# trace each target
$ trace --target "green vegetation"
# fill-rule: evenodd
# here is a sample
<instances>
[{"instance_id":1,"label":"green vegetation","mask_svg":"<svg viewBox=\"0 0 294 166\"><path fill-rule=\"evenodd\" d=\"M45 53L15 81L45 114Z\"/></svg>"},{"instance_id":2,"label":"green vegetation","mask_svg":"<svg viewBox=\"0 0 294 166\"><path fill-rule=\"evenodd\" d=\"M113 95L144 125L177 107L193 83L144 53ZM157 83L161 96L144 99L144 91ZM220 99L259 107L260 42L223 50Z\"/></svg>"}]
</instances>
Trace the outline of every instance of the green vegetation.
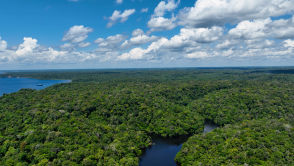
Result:
<instances>
[{"instance_id":1,"label":"green vegetation","mask_svg":"<svg viewBox=\"0 0 294 166\"><path fill-rule=\"evenodd\" d=\"M193 165L263 165L267 166L286 165L293 165L294 161L294 132L293 123L289 125L289 122L282 120L273 120L264 119L260 120L244 121L238 124L231 125L227 125L223 128L216 129L212 132L205 134L192 136L183 146L180 152L176 157L176 161L180 163L184 166Z\"/></svg>"},{"instance_id":2,"label":"green vegetation","mask_svg":"<svg viewBox=\"0 0 294 166\"><path fill-rule=\"evenodd\" d=\"M289 69L262 68L218 69L191 69L115 70L76 70L33 72L33 71L8 73L2 76L29 77L44 79L72 79L73 83L56 85L40 91L25 89L18 92L0 97L0 165L115 165L122 165L129 166L138 165L140 156L145 148L151 145L151 136L174 137L188 135L193 135L185 144L175 160L181 165L231 165L240 165L244 164L255 165L294 165L293 156L294 142L293 138L294 88L294 76ZM210 133L202 135L205 120L212 121L222 127Z\"/></svg>"},{"instance_id":3,"label":"green vegetation","mask_svg":"<svg viewBox=\"0 0 294 166\"><path fill-rule=\"evenodd\" d=\"M252 81L243 81L239 86L228 89L223 89L216 92L210 93L206 95L202 98L198 100L195 100L189 104L190 109L200 113L202 115L208 120L212 121L216 124L220 125L237 123L244 120L267 118L280 118L287 117L293 115L294 109L294 103L291 101L294 101L294 84L289 82L280 82L272 81L268 82Z\"/></svg>"}]
</instances>

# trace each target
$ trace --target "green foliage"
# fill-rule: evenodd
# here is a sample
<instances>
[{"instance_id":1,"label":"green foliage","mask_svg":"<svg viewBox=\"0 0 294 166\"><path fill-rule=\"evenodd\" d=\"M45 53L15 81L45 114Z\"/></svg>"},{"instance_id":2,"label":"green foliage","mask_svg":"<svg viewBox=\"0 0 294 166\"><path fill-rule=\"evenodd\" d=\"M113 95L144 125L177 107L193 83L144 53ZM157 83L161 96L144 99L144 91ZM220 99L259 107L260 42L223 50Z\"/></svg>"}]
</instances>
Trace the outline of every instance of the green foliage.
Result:
<instances>
[{"instance_id":1,"label":"green foliage","mask_svg":"<svg viewBox=\"0 0 294 166\"><path fill-rule=\"evenodd\" d=\"M288 73L278 73L270 74L274 69L245 69L208 69L122 70L96 70L37 72L7 73L6 75L47 79L72 79L73 83L56 85L40 91L25 89L18 92L0 97L0 165L97 165L130 166L137 165L144 149L151 145L151 135L170 137L193 135L183 147L176 159L180 165L198 165L202 163L206 165L250 164L281 165L292 164L291 155L293 156L293 124L289 122L293 117L294 84L292 75ZM205 135L199 135L203 130L205 120L209 120L221 126L226 125L224 128Z\"/></svg>"},{"instance_id":2,"label":"green foliage","mask_svg":"<svg viewBox=\"0 0 294 166\"><path fill-rule=\"evenodd\" d=\"M283 120L273 120L263 119L261 120L244 121L238 124L231 125L227 125L223 128L216 129L210 133L194 135L184 144L181 150L176 157L177 162L184 166L189 165L293 165L294 161L293 159L294 153L294 129L293 124Z\"/></svg>"},{"instance_id":3,"label":"green foliage","mask_svg":"<svg viewBox=\"0 0 294 166\"><path fill-rule=\"evenodd\" d=\"M195 100L189 104L190 109L198 112L202 115L207 119L212 121L216 124L220 125L236 123L244 120L264 118L281 118L286 117L289 115L293 115L294 109L294 103L292 102L294 99L294 84L290 83L270 82L245 81L239 86L243 87L236 87L228 89L223 89L216 92L209 93L199 100Z\"/></svg>"}]
</instances>

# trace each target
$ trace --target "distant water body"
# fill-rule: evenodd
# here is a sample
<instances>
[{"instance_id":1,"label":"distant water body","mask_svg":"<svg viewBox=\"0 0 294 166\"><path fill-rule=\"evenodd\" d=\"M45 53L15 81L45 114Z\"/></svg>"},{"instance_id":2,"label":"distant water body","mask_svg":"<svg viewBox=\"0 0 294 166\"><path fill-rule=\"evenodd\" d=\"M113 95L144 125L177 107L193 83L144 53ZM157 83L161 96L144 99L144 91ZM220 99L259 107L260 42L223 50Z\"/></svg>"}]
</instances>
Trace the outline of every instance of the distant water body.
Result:
<instances>
[{"instance_id":1,"label":"distant water body","mask_svg":"<svg viewBox=\"0 0 294 166\"><path fill-rule=\"evenodd\" d=\"M50 86L57 84L64 83L68 83L72 81L68 80L41 80L29 78L0 78L0 96L4 95L2 94L7 94L19 91L21 89L28 88L38 90L44 89ZM1 70L0 73L1 75Z\"/></svg>"}]
</instances>

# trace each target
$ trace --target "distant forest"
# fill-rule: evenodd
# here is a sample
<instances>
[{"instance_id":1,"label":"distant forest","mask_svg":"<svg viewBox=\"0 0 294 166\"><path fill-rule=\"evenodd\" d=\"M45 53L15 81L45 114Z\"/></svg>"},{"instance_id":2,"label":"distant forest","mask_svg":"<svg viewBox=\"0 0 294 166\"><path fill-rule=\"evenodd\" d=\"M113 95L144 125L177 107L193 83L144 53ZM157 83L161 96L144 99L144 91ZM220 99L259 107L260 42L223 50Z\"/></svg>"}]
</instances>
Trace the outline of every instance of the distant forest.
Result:
<instances>
[{"instance_id":1,"label":"distant forest","mask_svg":"<svg viewBox=\"0 0 294 166\"><path fill-rule=\"evenodd\" d=\"M0 165L14 165L21 166L36 165L41 166L45 165L126 166L139 166L139 158L145 149L152 145L152 136L171 137L190 136L174 160L181 166L202 165L294 165L294 68L288 67L273 67L271 68L195 68L161 69L123 69L101 70L62 70L7 72L0 77L27 77L41 79L61 79L72 80L72 83L60 84L39 91L28 89L23 89L15 93L3 95L0 99ZM211 122L221 127L202 135L205 121Z\"/></svg>"}]
</instances>

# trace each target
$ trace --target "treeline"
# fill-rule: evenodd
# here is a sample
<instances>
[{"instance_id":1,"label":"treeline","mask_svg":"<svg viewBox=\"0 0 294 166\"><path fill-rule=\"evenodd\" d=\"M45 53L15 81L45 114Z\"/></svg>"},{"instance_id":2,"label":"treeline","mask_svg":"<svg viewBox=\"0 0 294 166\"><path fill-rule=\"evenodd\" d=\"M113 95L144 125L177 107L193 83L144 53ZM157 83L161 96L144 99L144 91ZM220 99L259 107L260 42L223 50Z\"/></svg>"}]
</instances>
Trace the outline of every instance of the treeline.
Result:
<instances>
[{"instance_id":1,"label":"treeline","mask_svg":"<svg viewBox=\"0 0 294 166\"><path fill-rule=\"evenodd\" d=\"M7 72L0 75L0 77L26 77L49 80L50 79L62 79L71 80L74 82L106 82L110 83L121 82L157 82L157 83L161 82L186 81L200 81L198 80L207 81L232 80L248 80L271 81L275 80L278 81L294 81L293 72L294 68L280 68L276 67L268 68L247 68L193 68L159 69L129 69L89 70L51 70L37 71Z\"/></svg>"},{"instance_id":2,"label":"treeline","mask_svg":"<svg viewBox=\"0 0 294 166\"><path fill-rule=\"evenodd\" d=\"M114 70L98 71L94 70L41 72L9 73L5 75L49 79L72 79L73 83L56 85L40 91L25 89L18 92L0 97L0 165L124 165L129 166L138 165L140 156L145 148L151 145L151 135L156 135L164 137L173 137L197 134L190 138L176 158L177 162L182 165L212 165L220 163L225 165L234 164L278 164L285 165L294 163L287 157L293 155L293 125L292 120L293 114L294 84L292 75L255 73L250 73L251 69L176 69L154 70ZM205 135L200 134L203 130L205 119L225 127ZM256 138L255 144L261 144L265 141L274 148L246 146L252 138ZM246 149L237 149L225 146L238 136L238 144ZM255 156L255 150L268 150L267 156ZM242 153L243 157L241 161L231 159ZM278 136L271 131L277 131L277 127L282 134ZM252 157L247 160L245 156L250 154ZM274 149L278 153L271 153ZM235 135L240 132L245 134ZM274 161L281 158L284 160ZM219 159L214 161L213 157ZM267 140L262 139L263 135ZM278 139L282 139L279 143Z\"/></svg>"}]
</instances>

